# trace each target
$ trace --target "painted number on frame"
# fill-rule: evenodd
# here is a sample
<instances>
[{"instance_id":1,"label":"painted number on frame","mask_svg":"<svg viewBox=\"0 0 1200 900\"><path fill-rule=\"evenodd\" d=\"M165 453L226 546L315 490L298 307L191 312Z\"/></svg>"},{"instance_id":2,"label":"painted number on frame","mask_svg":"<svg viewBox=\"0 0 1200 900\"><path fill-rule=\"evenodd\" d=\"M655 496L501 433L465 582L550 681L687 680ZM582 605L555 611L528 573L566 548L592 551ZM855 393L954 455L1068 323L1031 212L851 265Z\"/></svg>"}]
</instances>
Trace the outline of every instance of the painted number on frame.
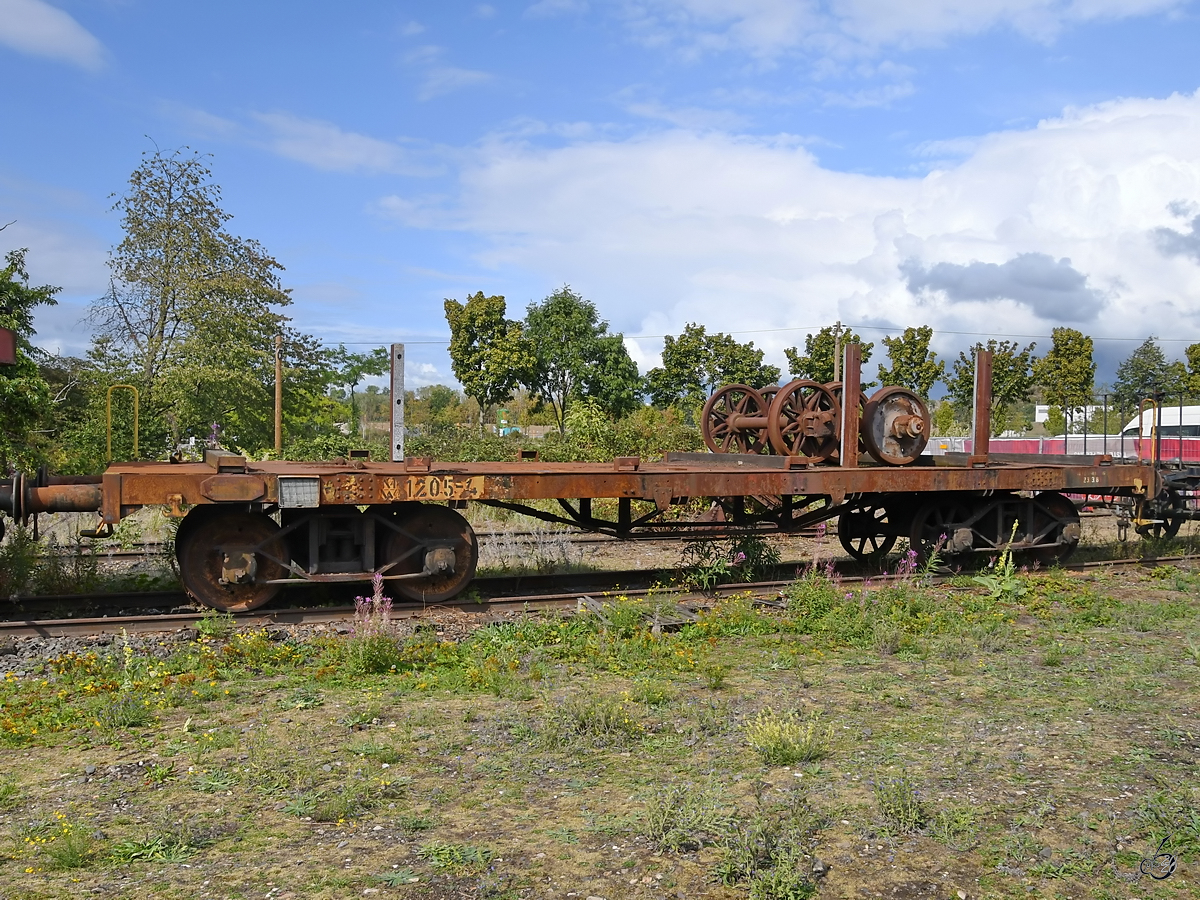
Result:
<instances>
[{"instance_id":1,"label":"painted number on frame","mask_svg":"<svg viewBox=\"0 0 1200 900\"><path fill-rule=\"evenodd\" d=\"M449 475L440 476L407 476L407 495L409 500L458 500L475 499L483 496L484 476L461 477Z\"/></svg>"}]
</instances>

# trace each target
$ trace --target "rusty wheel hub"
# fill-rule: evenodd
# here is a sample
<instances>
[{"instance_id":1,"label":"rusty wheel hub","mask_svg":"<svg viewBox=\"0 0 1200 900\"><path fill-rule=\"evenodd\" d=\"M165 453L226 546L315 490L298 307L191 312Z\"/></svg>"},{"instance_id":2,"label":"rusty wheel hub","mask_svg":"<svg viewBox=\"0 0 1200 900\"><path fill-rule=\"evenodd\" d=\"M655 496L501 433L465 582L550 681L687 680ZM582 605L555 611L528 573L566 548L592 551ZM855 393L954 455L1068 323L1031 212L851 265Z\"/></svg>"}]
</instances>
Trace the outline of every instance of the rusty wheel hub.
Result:
<instances>
[{"instance_id":1,"label":"rusty wheel hub","mask_svg":"<svg viewBox=\"0 0 1200 900\"><path fill-rule=\"evenodd\" d=\"M865 404L861 432L861 436L867 452L878 461L887 465L906 465L916 462L927 443L931 428L930 415L924 402L916 393L904 387L890 386L877 390Z\"/></svg>"},{"instance_id":2,"label":"rusty wheel hub","mask_svg":"<svg viewBox=\"0 0 1200 900\"><path fill-rule=\"evenodd\" d=\"M266 604L278 593L279 585L265 582L284 577L287 554L284 540L278 536L279 526L265 514L233 509L198 507L185 518L176 537L176 552L182 581L187 592L202 604L224 611L241 612L252 610Z\"/></svg>"},{"instance_id":3,"label":"rusty wheel hub","mask_svg":"<svg viewBox=\"0 0 1200 900\"><path fill-rule=\"evenodd\" d=\"M478 549L475 533L465 518L454 510L444 506L418 504L400 513L394 524L392 533L385 539L384 576L405 575L420 576L393 580L389 583L397 593L410 599L430 603L442 602L452 598L465 589L474 575L478 557Z\"/></svg>"}]
</instances>

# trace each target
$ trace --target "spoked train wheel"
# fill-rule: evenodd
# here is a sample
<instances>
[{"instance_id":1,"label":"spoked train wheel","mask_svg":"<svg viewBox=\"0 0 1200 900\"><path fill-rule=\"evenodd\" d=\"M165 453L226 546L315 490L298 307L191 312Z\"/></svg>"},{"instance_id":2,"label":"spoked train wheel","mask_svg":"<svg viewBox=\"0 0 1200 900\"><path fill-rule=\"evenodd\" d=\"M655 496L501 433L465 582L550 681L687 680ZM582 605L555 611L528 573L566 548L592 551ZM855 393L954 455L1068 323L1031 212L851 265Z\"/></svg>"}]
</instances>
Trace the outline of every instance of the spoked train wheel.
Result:
<instances>
[{"instance_id":1,"label":"spoked train wheel","mask_svg":"<svg viewBox=\"0 0 1200 900\"><path fill-rule=\"evenodd\" d=\"M1171 488L1165 488L1159 496L1159 511L1153 513L1155 521L1149 524L1136 526L1137 533L1143 537L1154 539L1173 538L1178 534L1183 521L1182 517L1170 515L1170 510L1183 507L1184 503L1183 499L1177 491Z\"/></svg>"},{"instance_id":2,"label":"spoked train wheel","mask_svg":"<svg viewBox=\"0 0 1200 900\"><path fill-rule=\"evenodd\" d=\"M768 442L765 425L748 427L739 424L739 420L750 418L760 419L766 415L768 407L759 391L742 384L731 384L723 387L710 396L703 409L701 419L702 437L709 449L717 453L763 453L768 451Z\"/></svg>"},{"instance_id":3,"label":"spoked train wheel","mask_svg":"<svg viewBox=\"0 0 1200 900\"><path fill-rule=\"evenodd\" d=\"M888 515L886 508L874 504L858 507L841 514L838 520L838 538L843 547L852 558L860 562L877 562L885 558L895 544L896 535L886 533Z\"/></svg>"},{"instance_id":4,"label":"spoked train wheel","mask_svg":"<svg viewBox=\"0 0 1200 900\"><path fill-rule=\"evenodd\" d=\"M282 586L264 582L285 577L288 556L284 540L278 536L279 526L265 514L218 507L197 507L183 520L176 537L176 551L181 580L187 592L205 606L228 612L244 612L261 607L276 596Z\"/></svg>"},{"instance_id":5,"label":"spoked train wheel","mask_svg":"<svg viewBox=\"0 0 1200 900\"><path fill-rule=\"evenodd\" d=\"M384 575L412 575L423 573L421 577L400 579L385 582L397 593L412 600L430 603L444 602L461 593L473 579L478 559L478 546L474 531L465 518L454 510L443 506L419 504L399 513L395 523L396 529L384 540L385 552L383 563L387 569Z\"/></svg>"},{"instance_id":6,"label":"spoked train wheel","mask_svg":"<svg viewBox=\"0 0 1200 900\"><path fill-rule=\"evenodd\" d=\"M1031 548L1028 552L1030 557L1042 565L1048 566L1065 560L1075 551L1080 538L1080 517L1074 504L1065 496L1057 492L1049 491L1038 494L1034 500L1035 507L1034 520L1027 530L1029 534L1041 535L1043 539L1056 542L1051 546Z\"/></svg>"},{"instance_id":7,"label":"spoked train wheel","mask_svg":"<svg viewBox=\"0 0 1200 900\"><path fill-rule=\"evenodd\" d=\"M858 443L860 455L867 453L867 448L863 438L865 409L868 399L866 393L860 391L859 410L859 434ZM824 385L833 395L838 404L844 419L845 413L845 407L842 400L843 386L843 381L833 381ZM833 455L833 458L838 458L840 454L840 445Z\"/></svg>"},{"instance_id":8,"label":"spoked train wheel","mask_svg":"<svg viewBox=\"0 0 1200 900\"><path fill-rule=\"evenodd\" d=\"M840 419L840 405L825 385L800 378L780 388L769 408L767 430L771 445L778 454L786 456L801 456L816 460L827 460L838 450Z\"/></svg>"},{"instance_id":9,"label":"spoked train wheel","mask_svg":"<svg viewBox=\"0 0 1200 900\"><path fill-rule=\"evenodd\" d=\"M970 526L966 524L971 518L971 510L966 503L944 500L929 502L918 510L912 522L909 534L910 549L916 552L916 563L924 565L935 553L942 556L953 555L969 550L971 546Z\"/></svg>"}]
</instances>

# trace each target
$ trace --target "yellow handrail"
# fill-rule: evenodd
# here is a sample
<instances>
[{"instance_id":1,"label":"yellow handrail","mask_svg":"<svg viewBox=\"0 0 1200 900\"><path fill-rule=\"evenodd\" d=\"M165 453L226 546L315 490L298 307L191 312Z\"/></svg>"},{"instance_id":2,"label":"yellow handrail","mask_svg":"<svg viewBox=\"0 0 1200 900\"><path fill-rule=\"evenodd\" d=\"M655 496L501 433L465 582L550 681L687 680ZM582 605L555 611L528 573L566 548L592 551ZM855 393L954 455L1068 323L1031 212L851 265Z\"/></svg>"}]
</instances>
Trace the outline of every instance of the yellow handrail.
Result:
<instances>
[{"instance_id":1,"label":"yellow handrail","mask_svg":"<svg viewBox=\"0 0 1200 900\"><path fill-rule=\"evenodd\" d=\"M136 387L126 384L119 384L108 387L106 401L107 447L107 461L112 461L112 392L117 389L127 389L133 391L134 409L133 436L133 455L136 460L138 456L139 422L139 394Z\"/></svg>"}]
</instances>

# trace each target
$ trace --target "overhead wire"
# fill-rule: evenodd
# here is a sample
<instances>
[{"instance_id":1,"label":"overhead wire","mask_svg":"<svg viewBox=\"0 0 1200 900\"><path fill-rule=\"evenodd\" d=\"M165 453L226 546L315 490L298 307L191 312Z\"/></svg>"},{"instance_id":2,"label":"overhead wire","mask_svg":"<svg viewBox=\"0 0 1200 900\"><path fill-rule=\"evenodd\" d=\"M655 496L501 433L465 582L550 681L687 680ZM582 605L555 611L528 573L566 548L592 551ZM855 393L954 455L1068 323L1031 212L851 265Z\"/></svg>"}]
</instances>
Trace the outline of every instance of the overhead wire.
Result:
<instances>
[{"instance_id":1,"label":"overhead wire","mask_svg":"<svg viewBox=\"0 0 1200 900\"><path fill-rule=\"evenodd\" d=\"M933 334L1006 339L1012 338L1027 339L1053 339L1053 334L1001 334L990 332L961 331L935 328ZM804 332L812 334L827 326L809 326L801 326L732 331L724 333L731 335L748 335L791 332ZM893 332L903 330L895 327L847 323L843 323L843 328L854 330ZM1085 335L1095 342L1143 342L1148 338L1138 337L1095 337ZM451 340L448 336L440 340L402 340L396 342L408 345L445 345ZM1200 337L1186 338L1168 338L1152 337L1158 343L1183 343L1188 344L1200 342ZM656 334L622 334L626 338L640 340L665 339L676 335ZM337 341L338 344L361 346L387 346L378 342L360 341Z\"/></svg>"}]
</instances>

